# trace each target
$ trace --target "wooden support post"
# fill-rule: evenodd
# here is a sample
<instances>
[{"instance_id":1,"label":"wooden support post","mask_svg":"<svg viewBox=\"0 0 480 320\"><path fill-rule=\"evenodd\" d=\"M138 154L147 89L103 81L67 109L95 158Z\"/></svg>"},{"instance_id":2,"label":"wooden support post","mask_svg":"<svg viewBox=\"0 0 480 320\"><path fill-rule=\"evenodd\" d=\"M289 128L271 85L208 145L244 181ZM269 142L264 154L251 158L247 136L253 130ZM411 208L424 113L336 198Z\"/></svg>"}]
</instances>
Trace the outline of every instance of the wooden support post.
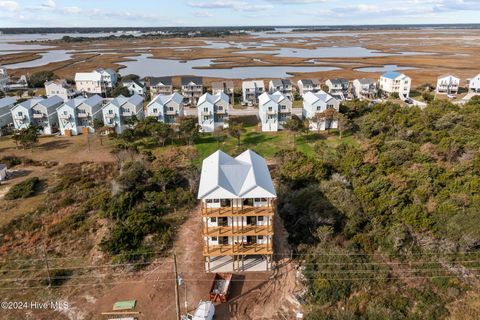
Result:
<instances>
[{"instance_id":1,"label":"wooden support post","mask_svg":"<svg viewBox=\"0 0 480 320\"><path fill-rule=\"evenodd\" d=\"M180 309L179 296L178 279L179 281L178 275L176 258L176 254L174 250L173 255L174 268L175 282L175 291L176 309L176 318L177 320L181 320L180 316Z\"/></svg>"}]
</instances>

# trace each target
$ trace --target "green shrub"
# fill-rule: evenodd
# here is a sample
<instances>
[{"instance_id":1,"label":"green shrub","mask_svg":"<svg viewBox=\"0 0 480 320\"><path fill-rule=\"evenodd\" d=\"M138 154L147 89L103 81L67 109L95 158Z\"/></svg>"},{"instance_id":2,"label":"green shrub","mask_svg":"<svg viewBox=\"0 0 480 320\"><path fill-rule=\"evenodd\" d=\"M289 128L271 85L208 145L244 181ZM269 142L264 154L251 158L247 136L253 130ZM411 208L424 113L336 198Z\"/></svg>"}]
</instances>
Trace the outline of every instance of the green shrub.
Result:
<instances>
[{"instance_id":1,"label":"green shrub","mask_svg":"<svg viewBox=\"0 0 480 320\"><path fill-rule=\"evenodd\" d=\"M5 195L5 199L10 200L12 200L22 198L27 198L34 195L38 186L41 180L37 177L32 177L11 187L9 191Z\"/></svg>"}]
</instances>

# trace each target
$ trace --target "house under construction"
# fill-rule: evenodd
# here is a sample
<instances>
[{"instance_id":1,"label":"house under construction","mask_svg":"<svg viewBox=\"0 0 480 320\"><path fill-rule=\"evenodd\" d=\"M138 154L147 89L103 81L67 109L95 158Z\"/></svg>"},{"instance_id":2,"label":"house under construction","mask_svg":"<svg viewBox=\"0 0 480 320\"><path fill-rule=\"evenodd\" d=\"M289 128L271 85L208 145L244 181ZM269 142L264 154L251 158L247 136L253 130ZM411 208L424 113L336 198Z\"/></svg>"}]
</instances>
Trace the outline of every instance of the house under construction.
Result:
<instances>
[{"instance_id":1,"label":"house under construction","mask_svg":"<svg viewBox=\"0 0 480 320\"><path fill-rule=\"evenodd\" d=\"M208 157L203 161L198 197L201 201L201 210L203 225L203 235L204 243L203 254L205 258L205 268L207 272L225 272L264 271L271 270L273 253L273 224L276 194L273 184L265 159L249 149L235 158L219 150Z\"/></svg>"}]
</instances>

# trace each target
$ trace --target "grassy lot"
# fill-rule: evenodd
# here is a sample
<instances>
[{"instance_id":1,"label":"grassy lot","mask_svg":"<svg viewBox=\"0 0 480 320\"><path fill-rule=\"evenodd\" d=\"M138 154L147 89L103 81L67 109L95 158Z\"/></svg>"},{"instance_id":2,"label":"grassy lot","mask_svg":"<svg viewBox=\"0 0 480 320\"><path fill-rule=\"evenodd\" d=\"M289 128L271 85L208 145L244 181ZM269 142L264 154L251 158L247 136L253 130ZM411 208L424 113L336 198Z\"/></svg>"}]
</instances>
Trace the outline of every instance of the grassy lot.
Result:
<instances>
[{"instance_id":1,"label":"grassy lot","mask_svg":"<svg viewBox=\"0 0 480 320\"><path fill-rule=\"evenodd\" d=\"M280 150L293 147L293 136L289 131L271 132L258 132L255 127L247 127L245 132L241 138L241 145L237 147L237 140L226 135L220 142L213 136L209 134L203 134L198 140L195 146L198 152L198 157L195 162L200 163L206 157L218 149L220 149L230 154L234 154L241 150L252 149L267 159L272 159L275 154ZM340 140L337 134L333 130L331 134L324 132L319 133L315 132L311 132L307 134L297 134L295 140L296 147L301 151L307 154L313 153L313 148L316 142L324 140L328 147L335 147L341 142L352 144L358 143L353 136L345 136Z\"/></svg>"}]
</instances>

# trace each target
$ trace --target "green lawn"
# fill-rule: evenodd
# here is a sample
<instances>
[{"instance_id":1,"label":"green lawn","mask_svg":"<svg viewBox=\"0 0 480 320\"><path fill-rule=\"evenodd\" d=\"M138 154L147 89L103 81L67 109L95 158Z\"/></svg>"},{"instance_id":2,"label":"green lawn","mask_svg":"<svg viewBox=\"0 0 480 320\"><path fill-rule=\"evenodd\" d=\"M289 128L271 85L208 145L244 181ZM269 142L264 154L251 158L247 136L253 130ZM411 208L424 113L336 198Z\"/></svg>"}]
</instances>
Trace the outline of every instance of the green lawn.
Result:
<instances>
[{"instance_id":1,"label":"green lawn","mask_svg":"<svg viewBox=\"0 0 480 320\"><path fill-rule=\"evenodd\" d=\"M240 148L237 145L237 140L228 136L224 137L219 143L211 134L202 134L196 143L196 147L198 152L198 162L210 155L218 149L220 149L229 154L235 154L244 149L252 149L267 159L272 159L277 152L283 149L293 148L293 138L292 134L286 131L274 132L257 132L254 127L248 127L246 132L242 135ZM323 140L328 147L335 147L342 142L350 144L356 144L358 143L353 136L345 136L340 140L337 134L333 132L330 134L323 132L319 133L315 132L311 132L307 134L297 134L296 139L296 148L301 151L307 154L312 154L315 143Z\"/></svg>"}]
</instances>

